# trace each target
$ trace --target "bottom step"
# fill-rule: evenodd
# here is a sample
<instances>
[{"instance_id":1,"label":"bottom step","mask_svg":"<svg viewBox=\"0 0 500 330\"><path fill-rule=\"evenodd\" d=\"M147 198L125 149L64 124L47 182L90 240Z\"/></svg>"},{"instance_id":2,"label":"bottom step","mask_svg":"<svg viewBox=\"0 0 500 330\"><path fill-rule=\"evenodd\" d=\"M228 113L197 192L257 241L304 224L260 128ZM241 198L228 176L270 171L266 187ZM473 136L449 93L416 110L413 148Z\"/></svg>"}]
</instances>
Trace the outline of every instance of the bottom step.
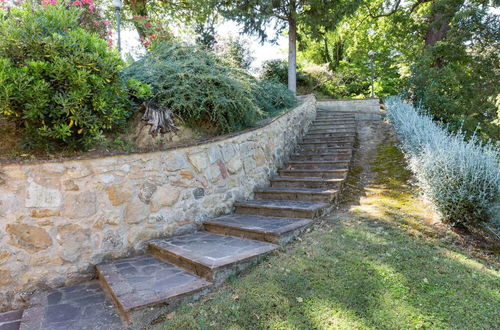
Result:
<instances>
[{"instance_id":1,"label":"bottom step","mask_svg":"<svg viewBox=\"0 0 500 330\"><path fill-rule=\"evenodd\" d=\"M23 310L13 310L15 311L3 312L5 313L0 313L0 330L18 330L20 326L21 319L23 314Z\"/></svg>"},{"instance_id":2,"label":"bottom step","mask_svg":"<svg viewBox=\"0 0 500 330\"><path fill-rule=\"evenodd\" d=\"M161 314L169 311L186 297L197 298L195 295L210 287L211 283L169 263L149 255L145 255L137 257L122 259L106 264L98 265L97 270L102 283L116 302L123 317L127 322L135 327L148 324Z\"/></svg>"},{"instance_id":3,"label":"bottom step","mask_svg":"<svg viewBox=\"0 0 500 330\"><path fill-rule=\"evenodd\" d=\"M25 310L22 317L20 330L44 330L67 329L100 329L113 330L124 329L122 321L117 313L113 304L107 297L100 285L98 281L90 281L90 282L68 287L57 289L42 293L33 298L29 303L34 303L35 306Z\"/></svg>"}]
</instances>

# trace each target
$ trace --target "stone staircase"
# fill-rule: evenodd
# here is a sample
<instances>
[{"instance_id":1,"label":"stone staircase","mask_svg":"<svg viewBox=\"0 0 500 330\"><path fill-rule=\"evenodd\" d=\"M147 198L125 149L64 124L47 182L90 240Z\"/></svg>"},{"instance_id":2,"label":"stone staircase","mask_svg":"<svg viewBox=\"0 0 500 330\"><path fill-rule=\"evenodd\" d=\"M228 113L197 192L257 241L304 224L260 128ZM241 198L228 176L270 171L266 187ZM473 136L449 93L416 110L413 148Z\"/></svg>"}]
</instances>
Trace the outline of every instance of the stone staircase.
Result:
<instances>
[{"instance_id":1,"label":"stone staircase","mask_svg":"<svg viewBox=\"0 0 500 330\"><path fill-rule=\"evenodd\" d=\"M271 181L269 187L255 190L255 200L235 203L233 214L222 216L205 222L203 231L148 242L148 254L118 260L97 266L98 280L45 292L32 298L21 319L20 328L24 330L51 329L110 329L139 328L148 324L160 315L170 311L183 301L196 299L224 281L230 276L239 272L291 240L312 223L313 219L327 212L334 206L347 174L352 154L352 149L356 134L355 114L318 110L316 119L290 159Z\"/></svg>"}]
</instances>

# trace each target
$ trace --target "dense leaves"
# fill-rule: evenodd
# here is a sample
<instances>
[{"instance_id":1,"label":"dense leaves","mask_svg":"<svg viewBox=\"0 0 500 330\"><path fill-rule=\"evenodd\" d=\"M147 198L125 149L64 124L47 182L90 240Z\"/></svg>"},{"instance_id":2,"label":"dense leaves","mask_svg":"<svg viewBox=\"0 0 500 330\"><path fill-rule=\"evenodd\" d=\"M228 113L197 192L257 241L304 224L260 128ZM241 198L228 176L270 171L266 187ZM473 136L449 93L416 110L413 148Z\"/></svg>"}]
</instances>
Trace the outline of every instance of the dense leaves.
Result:
<instances>
[{"instance_id":1,"label":"dense leaves","mask_svg":"<svg viewBox=\"0 0 500 330\"><path fill-rule=\"evenodd\" d=\"M152 100L161 108L168 109L191 125L211 126L223 133L232 131L253 125L260 118L266 117L267 113L273 113L278 109L282 110L294 105L295 99L291 93L276 83L262 83L246 73L232 62L217 56L212 52L201 47L172 42L170 43L160 43L143 58L130 66L124 73L126 78L134 78L151 86L153 95Z\"/></svg>"},{"instance_id":2,"label":"dense leaves","mask_svg":"<svg viewBox=\"0 0 500 330\"><path fill-rule=\"evenodd\" d=\"M403 102L401 98L392 97L387 100L388 108L388 117L393 124L401 142L402 147L408 157L411 169L415 174L424 193L441 214L444 221L453 225L476 225L488 222L499 222L498 212L498 203L500 199L500 168L498 160L500 156L500 150L492 144L481 144L474 136L466 142L462 132L451 133L433 121L431 117L423 113L409 104Z\"/></svg>"},{"instance_id":3,"label":"dense leaves","mask_svg":"<svg viewBox=\"0 0 500 330\"><path fill-rule=\"evenodd\" d=\"M9 17L0 21L0 109L0 113L15 122L26 131L26 145L34 147L69 146L73 148L87 148L102 138L103 131L111 129L123 123L129 114L124 96L126 92L118 73L123 63L116 53L109 50L107 43L99 35L88 32L79 27L81 9L61 5L39 6L26 5L11 10Z\"/></svg>"}]
</instances>

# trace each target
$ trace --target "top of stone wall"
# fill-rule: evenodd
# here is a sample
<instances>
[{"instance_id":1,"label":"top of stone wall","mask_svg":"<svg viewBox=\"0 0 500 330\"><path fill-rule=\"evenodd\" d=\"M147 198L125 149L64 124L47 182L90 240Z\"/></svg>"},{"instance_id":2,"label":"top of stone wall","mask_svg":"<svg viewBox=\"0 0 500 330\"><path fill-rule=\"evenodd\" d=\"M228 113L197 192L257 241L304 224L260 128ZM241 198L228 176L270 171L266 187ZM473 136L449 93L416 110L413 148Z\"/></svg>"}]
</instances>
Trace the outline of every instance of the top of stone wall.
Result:
<instances>
[{"instance_id":1,"label":"top of stone wall","mask_svg":"<svg viewBox=\"0 0 500 330\"><path fill-rule=\"evenodd\" d=\"M62 163L70 161L74 161L109 158L130 155L135 155L153 153L162 152L181 149L213 143L232 138L258 130L266 127L300 107L308 101L315 100L315 94L310 94L308 95L298 96L297 98L300 103L296 107L277 116L260 122L259 124L254 127L231 133L214 137L209 139L200 140L164 148L143 150L134 152L111 152L104 155L86 155L53 159L18 160L11 160L0 161L0 167L11 165L32 165L50 163Z\"/></svg>"}]
</instances>

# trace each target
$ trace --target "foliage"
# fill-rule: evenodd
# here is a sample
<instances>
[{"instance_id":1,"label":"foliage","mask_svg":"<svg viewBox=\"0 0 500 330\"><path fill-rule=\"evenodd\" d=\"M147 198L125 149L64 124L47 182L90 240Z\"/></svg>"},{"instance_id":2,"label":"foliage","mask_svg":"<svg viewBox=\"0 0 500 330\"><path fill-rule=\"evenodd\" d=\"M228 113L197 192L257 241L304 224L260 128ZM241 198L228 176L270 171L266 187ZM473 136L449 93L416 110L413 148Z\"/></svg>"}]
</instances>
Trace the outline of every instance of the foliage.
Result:
<instances>
[{"instance_id":1,"label":"foliage","mask_svg":"<svg viewBox=\"0 0 500 330\"><path fill-rule=\"evenodd\" d=\"M412 68L412 72L407 82L408 93L407 97L413 102L429 110L434 118L444 121L452 130L462 129L469 135L475 134L484 139L490 138L497 139L500 135L500 108L495 103L495 99L500 93L500 59L498 55L500 51L500 17L486 13L487 8L483 8L470 4L456 13L451 23L451 27L446 39L426 49L416 61Z\"/></svg>"},{"instance_id":2,"label":"foliage","mask_svg":"<svg viewBox=\"0 0 500 330\"><path fill-rule=\"evenodd\" d=\"M288 66L287 61L278 59L271 60L265 61L262 65L260 72L260 78L263 80L273 80L278 81L284 84L287 84Z\"/></svg>"},{"instance_id":3,"label":"foliage","mask_svg":"<svg viewBox=\"0 0 500 330\"><path fill-rule=\"evenodd\" d=\"M401 140L402 146L408 157L411 169L415 174L424 193L440 213L444 221L453 225L475 225L494 220L495 212L495 205L500 199L500 150L492 144L481 144L475 136L464 142L463 132L450 133L444 128L434 122L430 116L423 113L409 104L403 102L400 97L392 97L387 100L388 116Z\"/></svg>"},{"instance_id":4,"label":"foliage","mask_svg":"<svg viewBox=\"0 0 500 330\"><path fill-rule=\"evenodd\" d=\"M172 42L159 44L144 57L127 68L123 73L126 78L133 78L151 86L153 96L151 100L161 108L168 109L191 125L209 125L224 133L253 125L257 119L264 117L266 113L292 106L290 92L277 88L265 92L272 95L258 98L263 91L262 87L257 80L240 69L235 67L233 63L217 56L212 52L201 47Z\"/></svg>"},{"instance_id":5,"label":"foliage","mask_svg":"<svg viewBox=\"0 0 500 330\"><path fill-rule=\"evenodd\" d=\"M96 34L90 33L80 27L81 8L67 7L62 4L52 4L44 7L40 5L25 5L16 8L12 8L8 17L0 21L0 63L0 113L14 121L25 130L26 144L32 147L67 146L74 148L87 148L102 138L103 131L111 129L124 122L129 114L124 96L124 88L118 73L123 63L117 54L109 50L105 40Z\"/></svg>"},{"instance_id":6,"label":"foliage","mask_svg":"<svg viewBox=\"0 0 500 330\"><path fill-rule=\"evenodd\" d=\"M240 37L226 36L228 37L221 37L217 37L213 46L213 51L219 56L224 57L234 62L237 66L246 71L249 71L254 58L249 48L249 41Z\"/></svg>"},{"instance_id":7,"label":"foliage","mask_svg":"<svg viewBox=\"0 0 500 330\"><path fill-rule=\"evenodd\" d=\"M310 63L303 65L299 65L297 71L297 88L301 94L309 94L314 92L318 92L329 95L328 88L331 88L331 82L333 81L334 77L331 71L324 65L311 64ZM288 65L286 60L275 59L266 61L263 64L260 73L260 78L263 80L276 81L286 85L288 73Z\"/></svg>"}]
</instances>

